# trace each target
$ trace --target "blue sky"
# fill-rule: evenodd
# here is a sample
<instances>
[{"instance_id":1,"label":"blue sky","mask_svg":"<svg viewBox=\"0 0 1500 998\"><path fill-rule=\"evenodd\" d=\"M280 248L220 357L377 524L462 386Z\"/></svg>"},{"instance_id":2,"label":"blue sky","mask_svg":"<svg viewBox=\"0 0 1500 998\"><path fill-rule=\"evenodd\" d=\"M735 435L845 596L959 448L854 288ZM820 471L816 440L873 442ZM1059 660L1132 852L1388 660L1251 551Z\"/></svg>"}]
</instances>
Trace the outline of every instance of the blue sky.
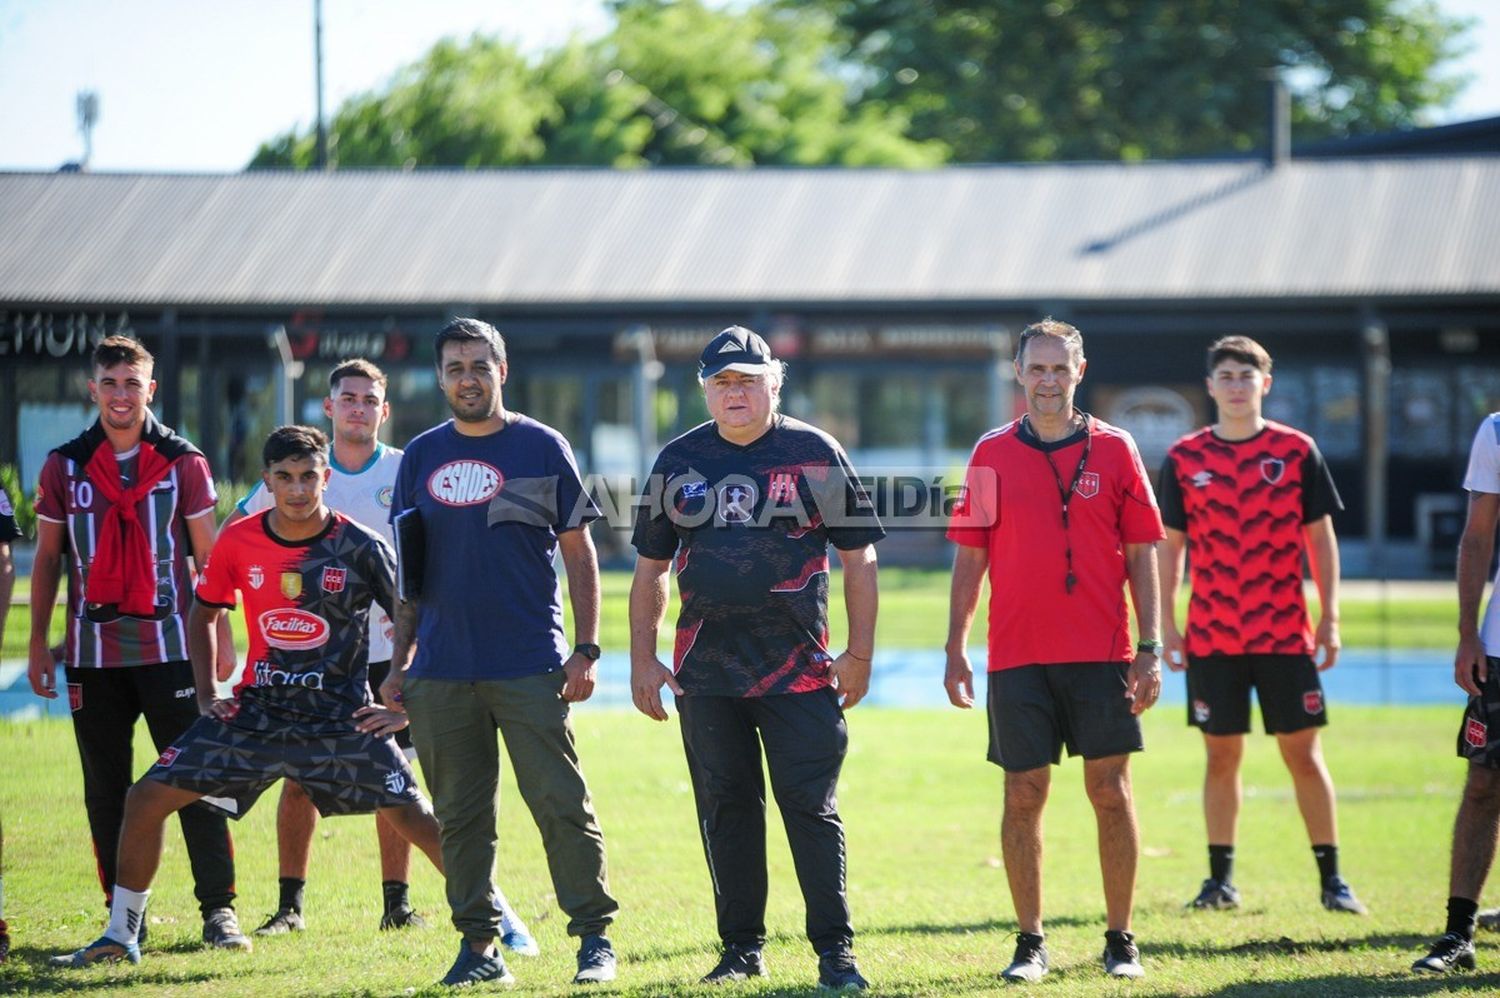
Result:
<instances>
[{"instance_id":1,"label":"blue sky","mask_svg":"<svg viewBox=\"0 0 1500 998\"><path fill-rule=\"evenodd\" d=\"M76 127L75 94L88 88L100 93L101 113L94 135L94 169L110 171L221 171L242 169L261 141L314 119L312 0L0 0L0 169L49 170L82 155L82 141ZM606 29L608 20L598 0L324 0L326 101L330 112L346 97L378 86L441 37L478 31L502 33L534 51L557 44L574 32L590 38ZM1493 0L1440 0L1445 11L1480 18L1474 51L1458 69L1477 75L1468 92L1438 122L1500 114L1500 6Z\"/></svg>"}]
</instances>

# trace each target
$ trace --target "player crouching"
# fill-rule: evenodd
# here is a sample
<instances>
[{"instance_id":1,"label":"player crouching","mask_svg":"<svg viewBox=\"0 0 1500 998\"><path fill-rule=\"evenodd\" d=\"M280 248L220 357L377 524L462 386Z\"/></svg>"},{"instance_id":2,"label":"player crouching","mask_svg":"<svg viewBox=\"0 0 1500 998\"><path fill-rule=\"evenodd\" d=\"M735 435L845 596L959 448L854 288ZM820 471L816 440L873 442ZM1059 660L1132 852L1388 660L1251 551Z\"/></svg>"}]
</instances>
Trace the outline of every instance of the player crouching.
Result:
<instances>
[{"instance_id":1,"label":"player crouching","mask_svg":"<svg viewBox=\"0 0 1500 998\"><path fill-rule=\"evenodd\" d=\"M367 616L373 603L392 611L395 558L383 538L324 505L323 494L329 475L326 436L311 427L285 426L272 432L263 448L264 480L276 506L228 526L220 535L198 583L187 630L201 716L130 789L127 799L109 927L101 938L76 952L54 958L53 965L79 967L101 962L140 961L139 936L151 883L160 863L164 823L171 814L199 800L239 819L278 777L297 781L323 815L379 812L441 870L440 829L406 759L390 735L406 725L405 715L372 705L367 682ZM244 601L251 647L231 701L215 696L216 627L222 614L235 606L237 593Z\"/></svg>"}]
</instances>

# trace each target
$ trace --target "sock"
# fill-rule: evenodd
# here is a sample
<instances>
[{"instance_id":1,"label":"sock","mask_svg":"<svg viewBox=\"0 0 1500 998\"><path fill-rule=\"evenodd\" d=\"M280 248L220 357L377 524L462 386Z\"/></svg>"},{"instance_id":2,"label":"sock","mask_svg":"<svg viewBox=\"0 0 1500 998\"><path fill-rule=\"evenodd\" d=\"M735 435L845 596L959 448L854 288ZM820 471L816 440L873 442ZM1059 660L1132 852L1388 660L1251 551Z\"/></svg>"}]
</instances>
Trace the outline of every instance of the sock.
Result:
<instances>
[{"instance_id":1,"label":"sock","mask_svg":"<svg viewBox=\"0 0 1500 998\"><path fill-rule=\"evenodd\" d=\"M409 885L405 882L393 880L382 881L382 888L384 899L384 910L386 914L411 907L409 900Z\"/></svg>"},{"instance_id":2,"label":"sock","mask_svg":"<svg viewBox=\"0 0 1500 998\"><path fill-rule=\"evenodd\" d=\"M1445 932L1458 935L1470 941L1474 933L1478 908L1478 901L1454 896L1447 900L1447 924Z\"/></svg>"},{"instance_id":3,"label":"sock","mask_svg":"<svg viewBox=\"0 0 1500 998\"><path fill-rule=\"evenodd\" d=\"M1225 845L1218 845L1210 844L1208 848L1210 871L1210 877L1222 884L1231 884L1234 856L1234 848L1233 844Z\"/></svg>"},{"instance_id":4,"label":"sock","mask_svg":"<svg viewBox=\"0 0 1500 998\"><path fill-rule=\"evenodd\" d=\"M1324 845L1313 845L1312 850L1317 863L1321 880L1325 885L1339 876L1338 861L1338 846L1330 844Z\"/></svg>"},{"instance_id":5,"label":"sock","mask_svg":"<svg viewBox=\"0 0 1500 998\"><path fill-rule=\"evenodd\" d=\"M114 888L109 925L104 934L117 942L133 943L137 941L150 891L135 892L117 885Z\"/></svg>"},{"instance_id":6,"label":"sock","mask_svg":"<svg viewBox=\"0 0 1500 998\"><path fill-rule=\"evenodd\" d=\"M279 881L280 887L280 898L278 908L283 909L290 909L299 913L303 911L305 879L289 877L280 877Z\"/></svg>"}]
</instances>

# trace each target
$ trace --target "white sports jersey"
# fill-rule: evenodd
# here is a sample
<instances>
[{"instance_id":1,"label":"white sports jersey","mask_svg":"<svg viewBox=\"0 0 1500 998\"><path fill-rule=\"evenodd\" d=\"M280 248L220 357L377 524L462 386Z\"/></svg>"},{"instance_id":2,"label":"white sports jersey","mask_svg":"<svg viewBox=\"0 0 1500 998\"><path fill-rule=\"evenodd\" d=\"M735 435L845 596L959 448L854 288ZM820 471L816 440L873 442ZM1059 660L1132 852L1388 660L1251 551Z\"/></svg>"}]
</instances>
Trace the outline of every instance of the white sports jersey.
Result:
<instances>
[{"instance_id":1,"label":"white sports jersey","mask_svg":"<svg viewBox=\"0 0 1500 998\"><path fill-rule=\"evenodd\" d=\"M1480 425L1473 442L1464 487L1469 493L1500 494L1500 413L1492 413ZM1500 657L1500 608L1493 590L1486 610L1480 633L1487 655ZM1496 573L1495 585L1500 591L1500 572Z\"/></svg>"},{"instance_id":2,"label":"white sports jersey","mask_svg":"<svg viewBox=\"0 0 1500 998\"><path fill-rule=\"evenodd\" d=\"M354 470L344 469L330 453L331 476L324 496L325 504L378 533L393 545L393 534L389 519L393 490L403 451L377 442L375 453L363 467ZM393 655L392 626L388 617L379 606L371 606L369 618L369 662L389 661ZM271 508L275 503L263 483L259 483L236 507L246 515Z\"/></svg>"}]
</instances>

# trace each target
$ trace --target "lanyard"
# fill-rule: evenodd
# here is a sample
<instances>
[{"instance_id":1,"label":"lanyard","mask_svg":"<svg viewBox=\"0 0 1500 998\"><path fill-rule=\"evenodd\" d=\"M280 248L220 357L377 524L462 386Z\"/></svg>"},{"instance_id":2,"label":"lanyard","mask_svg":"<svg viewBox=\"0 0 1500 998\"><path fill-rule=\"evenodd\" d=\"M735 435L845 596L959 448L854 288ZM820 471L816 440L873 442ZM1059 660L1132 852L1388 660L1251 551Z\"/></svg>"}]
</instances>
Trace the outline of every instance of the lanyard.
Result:
<instances>
[{"instance_id":1,"label":"lanyard","mask_svg":"<svg viewBox=\"0 0 1500 998\"><path fill-rule=\"evenodd\" d=\"M1064 486L1061 474L1049 451L1043 451L1058 490L1061 508L1061 516L1065 539L1065 552L1067 571L1065 582L1066 593L1071 594L1077 582L1073 569L1069 523L1069 514L1070 502L1084 474L1091 447L1091 433L1089 433L1089 417L1084 414L1084 441L1081 455L1070 484Z\"/></svg>"}]
</instances>

